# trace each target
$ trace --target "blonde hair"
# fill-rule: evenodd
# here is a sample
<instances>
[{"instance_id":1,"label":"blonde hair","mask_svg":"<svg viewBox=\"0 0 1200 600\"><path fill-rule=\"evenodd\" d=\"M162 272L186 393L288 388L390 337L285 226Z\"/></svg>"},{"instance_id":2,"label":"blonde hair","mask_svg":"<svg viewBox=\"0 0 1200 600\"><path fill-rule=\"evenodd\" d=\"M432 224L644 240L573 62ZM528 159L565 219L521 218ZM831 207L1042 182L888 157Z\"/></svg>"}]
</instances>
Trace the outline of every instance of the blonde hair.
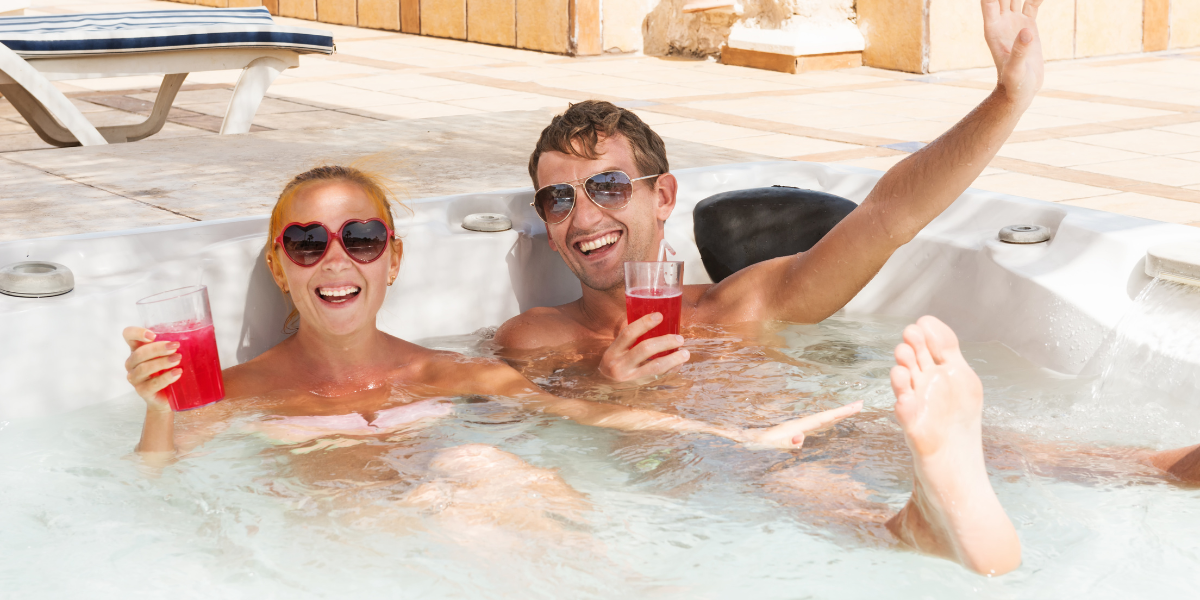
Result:
<instances>
[{"instance_id":1,"label":"blonde hair","mask_svg":"<svg viewBox=\"0 0 1200 600\"><path fill-rule=\"evenodd\" d=\"M389 228L395 230L392 208L395 204L408 211L408 208L396 200L390 188L391 182L380 174L351 166L323 165L309 170L294 177L283 189L271 213L265 250L265 256L274 256L275 260L280 260L275 247L275 241L286 224L283 220L283 213L304 190L317 185L333 182L344 182L356 185L362 190L377 210ZM284 333L293 333L298 330L300 314L294 307L284 322ZM393 243L402 248L402 241L394 238Z\"/></svg>"}]
</instances>

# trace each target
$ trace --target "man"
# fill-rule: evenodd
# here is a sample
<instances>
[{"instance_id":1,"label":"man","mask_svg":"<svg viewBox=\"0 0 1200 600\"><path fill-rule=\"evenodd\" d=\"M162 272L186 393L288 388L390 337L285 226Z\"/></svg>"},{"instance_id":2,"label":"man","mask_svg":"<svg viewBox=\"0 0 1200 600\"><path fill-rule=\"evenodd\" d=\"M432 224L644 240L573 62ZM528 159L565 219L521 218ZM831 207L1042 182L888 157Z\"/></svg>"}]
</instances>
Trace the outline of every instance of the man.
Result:
<instances>
[{"instance_id":1,"label":"man","mask_svg":"<svg viewBox=\"0 0 1200 600\"><path fill-rule=\"evenodd\" d=\"M633 113L604 102L589 101L573 105L543 131L528 167L538 193L535 205L547 225L549 243L582 282L582 298L558 307L532 309L506 322L494 337L501 347L531 349L591 340L611 340L598 371L613 381L632 381L662 375L691 358L686 349L651 360L656 354L682 347L683 338L672 334L633 343L662 320L657 312L626 325L623 262L655 260L666 222L674 207L678 181L669 173L663 141ZM724 324L755 321L819 322L839 310L869 282L891 255L952 203L980 174L1013 130L1043 82L1043 62L1035 19L1040 0L983 0L985 35L999 74L996 88L979 106L946 133L887 172L861 204L809 251L752 265L714 285L685 286L682 311L682 324Z\"/></svg>"}]
</instances>

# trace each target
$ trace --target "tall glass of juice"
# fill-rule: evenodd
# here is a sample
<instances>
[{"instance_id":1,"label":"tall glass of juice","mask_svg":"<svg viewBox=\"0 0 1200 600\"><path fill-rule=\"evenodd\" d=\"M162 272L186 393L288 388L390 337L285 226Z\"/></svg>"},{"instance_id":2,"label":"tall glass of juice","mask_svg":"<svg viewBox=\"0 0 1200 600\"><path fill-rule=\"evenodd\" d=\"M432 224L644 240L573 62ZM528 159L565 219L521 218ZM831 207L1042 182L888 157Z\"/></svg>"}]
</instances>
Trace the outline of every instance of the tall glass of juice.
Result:
<instances>
[{"instance_id":1,"label":"tall glass of juice","mask_svg":"<svg viewBox=\"0 0 1200 600\"><path fill-rule=\"evenodd\" d=\"M189 410L221 400L224 396L224 391L214 329L206 286L199 285L167 291L139 300L137 304L144 326L157 334L154 341L174 341L181 344L177 352L183 357L178 367L182 369L181 377L165 389L173 411Z\"/></svg>"},{"instance_id":2,"label":"tall glass of juice","mask_svg":"<svg viewBox=\"0 0 1200 600\"><path fill-rule=\"evenodd\" d=\"M662 314L663 320L651 330L637 339L635 345L645 340L670 334L678 334L680 330L682 295L683 262L675 261L630 261L625 263L625 271L627 322L633 322L648 314L657 312ZM652 359L671 354L676 350L656 354Z\"/></svg>"}]
</instances>

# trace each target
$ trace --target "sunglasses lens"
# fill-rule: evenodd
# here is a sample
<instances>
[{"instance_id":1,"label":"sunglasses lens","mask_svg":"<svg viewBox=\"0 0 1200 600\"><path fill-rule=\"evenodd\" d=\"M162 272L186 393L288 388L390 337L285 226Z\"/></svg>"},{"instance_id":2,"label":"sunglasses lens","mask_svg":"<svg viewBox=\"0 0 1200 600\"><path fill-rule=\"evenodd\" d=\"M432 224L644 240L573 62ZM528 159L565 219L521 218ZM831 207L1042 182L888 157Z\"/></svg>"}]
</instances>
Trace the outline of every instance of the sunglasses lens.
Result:
<instances>
[{"instance_id":1,"label":"sunglasses lens","mask_svg":"<svg viewBox=\"0 0 1200 600\"><path fill-rule=\"evenodd\" d=\"M379 258L387 247L388 237L387 227L383 222L376 220L364 222L347 222L342 229L342 240L348 254L355 260L361 263L369 263Z\"/></svg>"},{"instance_id":2,"label":"sunglasses lens","mask_svg":"<svg viewBox=\"0 0 1200 600\"><path fill-rule=\"evenodd\" d=\"M570 213L575 201L574 187L568 184L557 184L541 188L535 195L535 208L541 218L548 223L557 223L563 221Z\"/></svg>"},{"instance_id":3,"label":"sunglasses lens","mask_svg":"<svg viewBox=\"0 0 1200 600\"><path fill-rule=\"evenodd\" d=\"M617 171L611 171L594 175L586 180L584 188L596 203L606 209L618 209L624 207L629 201L632 195L633 186L631 181L625 173Z\"/></svg>"},{"instance_id":4,"label":"sunglasses lens","mask_svg":"<svg viewBox=\"0 0 1200 600\"><path fill-rule=\"evenodd\" d=\"M312 224L307 226L293 225L288 227L282 234L283 248L291 259L301 265L310 266L320 261L328 246L329 239L328 232L322 224Z\"/></svg>"}]
</instances>

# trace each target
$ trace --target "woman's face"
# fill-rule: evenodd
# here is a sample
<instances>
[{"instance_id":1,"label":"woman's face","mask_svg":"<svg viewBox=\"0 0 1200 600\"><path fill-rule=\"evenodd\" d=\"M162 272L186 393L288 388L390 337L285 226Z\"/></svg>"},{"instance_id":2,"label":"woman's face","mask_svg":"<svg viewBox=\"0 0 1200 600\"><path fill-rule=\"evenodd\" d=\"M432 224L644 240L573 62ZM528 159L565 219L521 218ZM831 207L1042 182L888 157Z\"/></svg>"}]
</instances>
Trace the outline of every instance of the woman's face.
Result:
<instances>
[{"instance_id":1,"label":"woman's face","mask_svg":"<svg viewBox=\"0 0 1200 600\"><path fill-rule=\"evenodd\" d=\"M301 318L301 327L333 335L347 335L375 327L376 316L384 300L388 284L397 276L401 254L399 243L394 241L379 259L367 264L356 262L347 255L337 236L343 224L349 220L363 220L383 217L360 186L351 183L336 181L314 185L301 191L283 213L283 224L321 222L331 233L330 246L318 264L306 267L295 264L277 244L269 262L273 276L281 288L289 292Z\"/></svg>"}]
</instances>

